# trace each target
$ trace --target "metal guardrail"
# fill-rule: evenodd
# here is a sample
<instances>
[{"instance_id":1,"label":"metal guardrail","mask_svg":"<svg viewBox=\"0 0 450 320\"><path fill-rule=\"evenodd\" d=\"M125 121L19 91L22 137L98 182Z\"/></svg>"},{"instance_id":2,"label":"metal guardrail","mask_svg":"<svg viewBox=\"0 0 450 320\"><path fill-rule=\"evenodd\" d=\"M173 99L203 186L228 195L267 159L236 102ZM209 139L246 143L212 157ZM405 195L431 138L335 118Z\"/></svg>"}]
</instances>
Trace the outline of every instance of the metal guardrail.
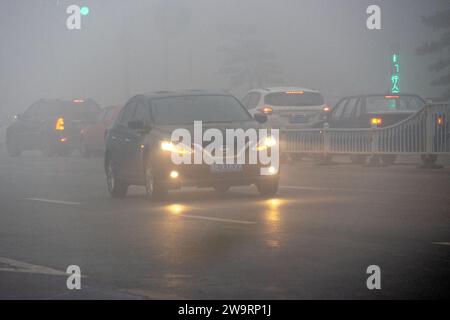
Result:
<instances>
[{"instance_id":1,"label":"metal guardrail","mask_svg":"<svg viewBox=\"0 0 450 320\"><path fill-rule=\"evenodd\" d=\"M284 129L280 131L281 141L281 151L285 153L328 154L360 154L364 155L381 154L450 154L450 102L425 105L423 109L406 119L394 125L381 128L357 129Z\"/></svg>"}]
</instances>

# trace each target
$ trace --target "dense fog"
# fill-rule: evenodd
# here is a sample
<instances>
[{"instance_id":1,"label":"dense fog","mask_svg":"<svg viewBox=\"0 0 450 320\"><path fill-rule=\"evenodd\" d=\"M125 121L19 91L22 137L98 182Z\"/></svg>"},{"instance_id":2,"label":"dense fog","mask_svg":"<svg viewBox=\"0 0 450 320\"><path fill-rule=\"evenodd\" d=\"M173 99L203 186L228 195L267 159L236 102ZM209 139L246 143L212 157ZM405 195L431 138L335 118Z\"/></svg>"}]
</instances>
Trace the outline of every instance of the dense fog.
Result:
<instances>
[{"instance_id":1,"label":"dense fog","mask_svg":"<svg viewBox=\"0 0 450 320\"><path fill-rule=\"evenodd\" d=\"M130 1L118 0L75 1L57 0L2 0L0 15L0 114L7 116L23 111L29 104L42 97L56 98L92 97L102 105L122 104L133 94L164 89L202 88L227 90L240 96L251 87L274 85L295 85L321 90L331 105L340 97L349 94L387 92L389 84L389 60L392 46L397 47L401 53L402 65L402 91L429 97L440 96L442 88L430 86L433 75L428 69L429 61L434 56L418 56L417 49L423 42L439 38L440 33L425 25L420 16L428 16L448 6L447 1L404 0L400 1L350 0L343 1L321 0L134 0ZM82 17L81 30L67 30L66 25L66 9L70 4L89 5L90 14ZM366 7L377 3L381 8L382 30L367 30L366 25Z\"/></svg>"}]
</instances>

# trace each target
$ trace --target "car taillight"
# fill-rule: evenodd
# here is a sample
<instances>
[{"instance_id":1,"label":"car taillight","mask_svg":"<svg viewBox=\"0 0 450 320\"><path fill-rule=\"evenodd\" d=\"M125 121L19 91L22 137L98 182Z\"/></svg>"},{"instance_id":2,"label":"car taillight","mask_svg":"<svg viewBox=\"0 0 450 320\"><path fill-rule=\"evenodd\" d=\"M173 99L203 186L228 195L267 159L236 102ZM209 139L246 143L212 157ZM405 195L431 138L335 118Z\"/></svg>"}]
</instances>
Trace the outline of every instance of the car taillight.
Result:
<instances>
[{"instance_id":1,"label":"car taillight","mask_svg":"<svg viewBox=\"0 0 450 320\"><path fill-rule=\"evenodd\" d=\"M64 131L65 129L64 118L58 118L56 122L55 129L58 131Z\"/></svg>"},{"instance_id":2,"label":"car taillight","mask_svg":"<svg viewBox=\"0 0 450 320\"><path fill-rule=\"evenodd\" d=\"M304 91L300 90L293 90L295 91L290 91L284 92L287 94L304 94Z\"/></svg>"},{"instance_id":3,"label":"car taillight","mask_svg":"<svg viewBox=\"0 0 450 320\"><path fill-rule=\"evenodd\" d=\"M258 110L262 113L267 114L271 114L273 112L273 108L269 106L265 106L261 108Z\"/></svg>"},{"instance_id":4,"label":"car taillight","mask_svg":"<svg viewBox=\"0 0 450 320\"><path fill-rule=\"evenodd\" d=\"M374 127L380 127L382 124L382 118L376 117L372 118L371 119L371 125Z\"/></svg>"}]
</instances>

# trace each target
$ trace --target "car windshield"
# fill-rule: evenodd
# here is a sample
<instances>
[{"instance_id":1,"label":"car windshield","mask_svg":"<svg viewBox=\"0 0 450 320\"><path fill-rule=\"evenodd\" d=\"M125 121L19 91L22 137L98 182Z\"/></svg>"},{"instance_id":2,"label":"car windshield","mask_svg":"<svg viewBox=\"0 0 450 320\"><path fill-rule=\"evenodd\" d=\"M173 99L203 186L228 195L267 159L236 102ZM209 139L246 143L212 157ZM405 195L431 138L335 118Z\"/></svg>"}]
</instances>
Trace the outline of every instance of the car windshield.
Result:
<instances>
[{"instance_id":1,"label":"car windshield","mask_svg":"<svg viewBox=\"0 0 450 320\"><path fill-rule=\"evenodd\" d=\"M324 100L321 94L314 92L309 92L298 91L294 92L286 92L272 93L265 96L265 104L273 106L320 106L324 104Z\"/></svg>"},{"instance_id":2,"label":"car windshield","mask_svg":"<svg viewBox=\"0 0 450 320\"><path fill-rule=\"evenodd\" d=\"M63 116L69 118L73 120L90 120L95 119L100 111L99 107L95 103L87 102L58 101L51 101L44 103L40 106L39 111L35 111L43 114L43 115L52 117Z\"/></svg>"},{"instance_id":3,"label":"car windshield","mask_svg":"<svg viewBox=\"0 0 450 320\"><path fill-rule=\"evenodd\" d=\"M232 122L247 121L252 119L250 115L238 101L233 96L211 95L200 95L196 96L184 96L161 98L151 100L153 118L156 124L166 125L185 124L189 124L195 121L212 122Z\"/></svg>"},{"instance_id":4,"label":"car windshield","mask_svg":"<svg viewBox=\"0 0 450 320\"><path fill-rule=\"evenodd\" d=\"M62 104L62 112L67 116L75 120L87 120L92 119L96 117L100 111L100 110L95 104L87 103L76 103L71 102L67 103Z\"/></svg>"},{"instance_id":5,"label":"car windshield","mask_svg":"<svg viewBox=\"0 0 450 320\"><path fill-rule=\"evenodd\" d=\"M417 111L424 107L424 101L420 97L416 96L372 96L366 98L366 112L384 112L409 111Z\"/></svg>"}]
</instances>

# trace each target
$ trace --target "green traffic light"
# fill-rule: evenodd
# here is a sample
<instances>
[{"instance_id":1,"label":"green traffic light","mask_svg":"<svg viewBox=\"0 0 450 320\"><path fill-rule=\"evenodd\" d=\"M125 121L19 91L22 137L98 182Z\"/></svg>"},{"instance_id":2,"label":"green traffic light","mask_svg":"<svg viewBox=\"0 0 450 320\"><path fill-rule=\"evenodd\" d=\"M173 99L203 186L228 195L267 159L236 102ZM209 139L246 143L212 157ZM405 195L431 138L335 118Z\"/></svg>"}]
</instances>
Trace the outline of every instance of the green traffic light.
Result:
<instances>
[{"instance_id":1,"label":"green traffic light","mask_svg":"<svg viewBox=\"0 0 450 320\"><path fill-rule=\"evenodd\" d=\"M87 16L89 14L90 10L89 8L85 6L86 7L82 7L80 10L80 14L84 16Z\"/></svg>"}]
</instances>

